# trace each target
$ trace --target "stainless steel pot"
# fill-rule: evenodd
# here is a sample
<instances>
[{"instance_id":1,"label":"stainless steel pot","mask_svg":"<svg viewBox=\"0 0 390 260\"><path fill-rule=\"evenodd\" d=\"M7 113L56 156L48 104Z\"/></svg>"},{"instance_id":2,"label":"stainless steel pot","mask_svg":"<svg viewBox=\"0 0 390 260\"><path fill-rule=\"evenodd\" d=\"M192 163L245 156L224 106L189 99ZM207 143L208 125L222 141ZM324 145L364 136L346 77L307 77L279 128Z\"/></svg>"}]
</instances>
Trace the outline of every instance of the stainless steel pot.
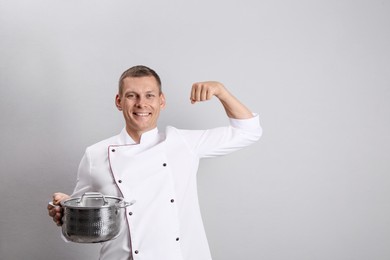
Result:
<instances>
[{"instance_id":1,"label":"stainless steel pot","mask_svg":"<svg viewBox=\"0 0 390 260\"><path fill-rule=\"evenodd\" d=\"M100 193L91 192L83 194L81 198L71 198L60 203L64 211L63 218L62 233L69 241L80 243L97 243L107 241L116 238L119 234L121 223L121 215L125 207L132 205L136 201L130 202L124 202L122 198L110 196L106 196Z\"/></svg>"}]
</instances>

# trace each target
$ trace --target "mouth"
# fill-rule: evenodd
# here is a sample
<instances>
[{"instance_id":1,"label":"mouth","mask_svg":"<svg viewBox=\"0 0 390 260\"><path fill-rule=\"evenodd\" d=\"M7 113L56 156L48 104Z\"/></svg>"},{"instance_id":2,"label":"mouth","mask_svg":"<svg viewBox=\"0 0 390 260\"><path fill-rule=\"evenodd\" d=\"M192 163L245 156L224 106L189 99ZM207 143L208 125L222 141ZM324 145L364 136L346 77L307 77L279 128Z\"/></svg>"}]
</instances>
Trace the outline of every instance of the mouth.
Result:
<instances>
[{"instance_id":1,"label":"mouth","mask_svg":"<svg viewBox=\"0 0 390 260\"><path fill-rule=\"evenodd\" d=\"M133 112L133 115L140 117L146 117L152 114L149 112Z\"/></svg>"}]
</instances>

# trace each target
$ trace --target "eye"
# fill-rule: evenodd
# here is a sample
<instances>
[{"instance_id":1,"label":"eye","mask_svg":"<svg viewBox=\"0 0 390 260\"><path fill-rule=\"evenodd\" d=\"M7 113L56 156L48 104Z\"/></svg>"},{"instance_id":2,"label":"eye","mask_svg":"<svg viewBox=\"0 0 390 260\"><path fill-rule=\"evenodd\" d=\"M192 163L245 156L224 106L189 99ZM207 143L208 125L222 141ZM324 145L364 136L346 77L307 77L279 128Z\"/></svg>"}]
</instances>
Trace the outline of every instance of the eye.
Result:
<instances>
[{"instance_id":1,"label":"eye","mask_svg":"<svg viewBox=\"0 0 390 260\"><path fill-rule=\"evenodd\" d=\"M125 98L132 99L136 98L136 95L133 93L129 93L125 96L127 97Z\"/></svg>"},{"instance_id":2,"label":"eye","mask_svg":"<svg viewBox=\"0 0 390 260\"><path fill-rule=\"evenodd\" d=\"M155 96L155 95L151 93L147 93L149 94L146 94L146 96L148 99L156 97Z\"/></svg>"}]
</instances>

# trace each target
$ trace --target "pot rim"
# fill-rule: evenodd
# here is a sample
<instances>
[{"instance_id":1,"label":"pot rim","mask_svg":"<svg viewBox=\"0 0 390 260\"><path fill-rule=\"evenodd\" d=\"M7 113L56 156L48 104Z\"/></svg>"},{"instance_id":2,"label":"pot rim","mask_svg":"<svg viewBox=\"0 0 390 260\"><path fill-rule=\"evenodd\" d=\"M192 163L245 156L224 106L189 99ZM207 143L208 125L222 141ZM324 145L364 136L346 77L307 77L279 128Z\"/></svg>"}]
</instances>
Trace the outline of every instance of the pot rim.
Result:
<instances>
[{"instance_id":1,"label":"pot rim","mask_svg":"<svg viewBox=\"0 0 390 260\"><path fill-rule=\"evenodd\" d=\"M61 206L65 208L76 209L80 210L87 209L99 209L106 208L117 207L124 203L124 198L112 196L104 196L105 199L110 199L117 200L113 203L108 203L104 205L96 206L85 206L69 205L70 202L73 201L77 200L80 201L82 197L72 198L65 200L60 202Z\"/></svg>"}]
</instances>

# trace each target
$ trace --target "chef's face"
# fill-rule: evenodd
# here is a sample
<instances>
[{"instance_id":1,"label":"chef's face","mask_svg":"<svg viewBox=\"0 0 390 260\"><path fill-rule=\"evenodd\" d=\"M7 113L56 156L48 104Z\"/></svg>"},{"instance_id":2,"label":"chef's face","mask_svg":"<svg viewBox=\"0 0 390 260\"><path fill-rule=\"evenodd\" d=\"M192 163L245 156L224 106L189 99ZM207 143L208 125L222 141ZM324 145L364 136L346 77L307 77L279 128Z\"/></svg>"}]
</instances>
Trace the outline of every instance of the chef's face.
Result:
<instances>
[{"instance_id":1,"label":"chef's face","mask_svg":"<svg viewBox=\"0 0 390 260\"><path fill-rule=\"evenodd\" d=\"M139 136L143 133L156 127L160 112L165 106L165 97L160 91L158 84L155 78L151 76L144 77L128 77L123 80L123 86L122 93L119 93L116 97L116 105L119 110L122 111L126 122L126 131L132 136L137 135Z\"/></svg>"}]
</instances>

